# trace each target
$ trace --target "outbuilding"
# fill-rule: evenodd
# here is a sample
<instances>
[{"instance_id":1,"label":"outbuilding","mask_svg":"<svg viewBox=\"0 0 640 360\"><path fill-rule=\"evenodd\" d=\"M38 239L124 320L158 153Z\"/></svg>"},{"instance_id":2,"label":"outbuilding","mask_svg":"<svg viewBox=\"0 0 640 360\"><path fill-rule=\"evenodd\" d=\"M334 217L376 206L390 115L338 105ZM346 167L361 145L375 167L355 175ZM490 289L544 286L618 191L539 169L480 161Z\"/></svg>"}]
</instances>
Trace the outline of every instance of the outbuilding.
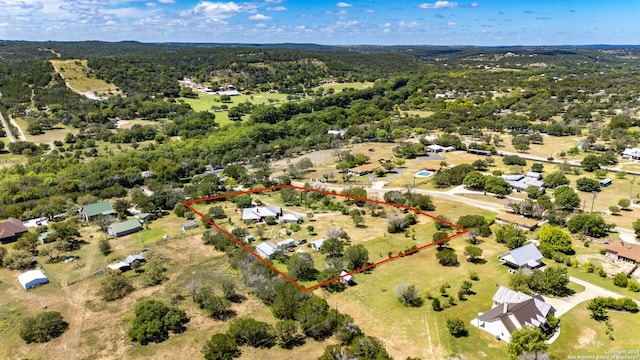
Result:
<instances>
[{"instance_id":1,"label":"outbuilding","mask_svg":"<svg viewBox=\"0 0 640 360\"><path fill-rule=\"evenodd\" d=\"M30 270L18 275L18 280L25 290L27 290L40 285L48 283L49 281L45 274L41 270L35 269L37 270Z\"/></svg>"},{"instance_id":2,"label":"outbuilding","mask_svg":"<svg viewBox=\"0 0 640 360\"><path fill-rule=\"evenodd\" d=\"M277 245L271 242L263 242L256 247L256 252L262 257L266 259L272 259L279 250Z\"/></svg>"},{"instance_id":3,"label":"outbuilding","mask_svg":"<svg viewBox=\"0 0 640 360\"><path fill-rule=\"evenodd\" d=\"M134 233L138 231L142 230L142 226L139 220L135 219L131 219L133 220L128 220L123 222L115 223L107 227L108 234L112 236L119 237Z\"/></svg>"},{"instance_id":4,"label":"outbuilding","mask_svg":"<svg viewBox=\"0 0 640 360\"><path fill-rule=\"evenodd\" d=\"M611 185L612 184L612 180L610 178L601 179L599 183L601 187L606 187Z\"/></svg>"}]
</instances>

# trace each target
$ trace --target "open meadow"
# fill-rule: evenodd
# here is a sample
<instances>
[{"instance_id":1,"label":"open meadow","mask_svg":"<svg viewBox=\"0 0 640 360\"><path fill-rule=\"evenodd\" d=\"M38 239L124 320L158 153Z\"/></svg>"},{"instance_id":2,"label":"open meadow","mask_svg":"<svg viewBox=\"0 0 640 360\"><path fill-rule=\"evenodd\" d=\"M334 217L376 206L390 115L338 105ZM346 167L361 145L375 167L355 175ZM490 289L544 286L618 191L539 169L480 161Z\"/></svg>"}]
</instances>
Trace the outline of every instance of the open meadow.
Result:
<instances>
[{"instance_id":1,"label":"open meadow","mask_svg":"<svg viewBox=\"0 0 640 360\"><path fill-rule=\"evenodd\" d=\"M56 59L54 60L50 60L55 69L65 80L69 88L81 94L91 93L97 96L105 96L122 95L119 89L114 85L89 75L88 60L73 59L63 60Z\"/></svg>"}]
</instances>

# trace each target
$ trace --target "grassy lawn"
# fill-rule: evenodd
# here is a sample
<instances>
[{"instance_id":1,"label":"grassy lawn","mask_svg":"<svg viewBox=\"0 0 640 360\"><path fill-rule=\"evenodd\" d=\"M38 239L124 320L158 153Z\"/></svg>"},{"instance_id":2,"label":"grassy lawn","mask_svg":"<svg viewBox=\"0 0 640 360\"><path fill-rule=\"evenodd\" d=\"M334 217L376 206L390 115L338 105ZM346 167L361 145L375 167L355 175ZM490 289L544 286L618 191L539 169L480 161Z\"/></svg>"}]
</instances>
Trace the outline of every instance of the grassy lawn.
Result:
<instances>
[{"instance_id":1,"label":"grassy lawn","mask_svg":"<svg viewBox=\"0 0 640 360\"><path fill-rule=\"evenodd\" d=\"M38 135L30 135L27 130L29 124L28 120L22 117L12 117L25 134L27 138L26 140L39 144L40 143L47 143L52 144L54 140L63 140L67 133L78 134L79 130L72 127L65 126L61 124L57 124L54 128L50 130L46 130L44 134Z\"/></svg>"},{"instance_id":2,"label":"grassy lawn","mask_svg":"<svg viewBox=\"0 0 640 360\"><path fill-rule=\"evenodd\" d=\"M608 358L606 351L637 349L640 345L640 341L633 330L640 326L640 313L633 314L609 310L609 320L613 327L613 340L611 340L605 332L607 328L605 324L591 319L591 312L585 308L587 304L583 303L575 307L561 317L561 332L559 337L549 348L549 352L561 359L579 355L604 356L601 358Z\"/></svg>"},{"instance_id":3,"label":"grassy lawn","mask_svg":"<svg viewBox=\"0 0 640 360\"><path fill-rule=\"evenodd\" d=\"M588 282L606 289L617 293L623 296L628 297L640 301L640 293L636 293L632 292L625 288L618 287L613 284L613 280L609 277L610 278L602 278L595 274L591 273L585 273L580 269L569 267L568 270L569 275Z\"/></svg>"},{"instance_id":4,"label":"grassy lawn","mask_svg":"<svg viewBox=\"0 0 640 360\"><path fill-rule=\"evenodd\" d=\"M347 88L353 88L357 90L365 89L373 86L373 82L347 82L345 83L328 83L322 84L319 88L333 89L336 92L340 92Z\"/></svg>"},{"instance_id":5,"label":"grassy lawn","mask_svg":"<svg viewBox=\"0 0 640 360\"><path fill-rule=\"evenodd\" d=\"M89 92L93 92L97 95L113 95L121 93L115 85L108 83L103 80L88 76L88 60L70 59L68 60L50 60L55 69L65 80L72 89L80 93Z\"/></svg>"}]
</instances>

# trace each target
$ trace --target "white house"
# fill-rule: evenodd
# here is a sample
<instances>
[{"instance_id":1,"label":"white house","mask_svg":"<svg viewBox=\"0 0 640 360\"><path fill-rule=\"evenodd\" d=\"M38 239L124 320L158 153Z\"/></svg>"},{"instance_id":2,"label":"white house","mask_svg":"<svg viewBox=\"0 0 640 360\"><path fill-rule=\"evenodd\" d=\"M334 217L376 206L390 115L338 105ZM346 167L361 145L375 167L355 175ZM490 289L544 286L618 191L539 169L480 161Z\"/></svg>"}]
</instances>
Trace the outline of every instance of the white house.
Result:
<instances>
[{"instance_id":1,"label":"white house","mask_svg":"<svg viewBox=\"0 0 640 360\"><path fill-rule=\"evenodd\" d=\"M500 286L493 298L493 307L488 311L484 313L479 313L478 317L472 320L472 324L480 329L493 335L499 340L503 340L509 344L512 332L521 329L526 326L539 327L543 333L550 334L554 329L549 326L547 319L547 315L555 313L555 309L551 305L547 304L541 296L537 295L532 296Z\"/></svg>"},{"instance_id":2,"label":"white house","mask_svg":"<svg viewBox=\"0 0 640 360\"><path fill-rule=\"evenodd\" d=\"M268 207L261 207L243 208L242 221L248 220L252 220L257 222L262 221L266 218L269 217L279 218L282 214L282 208L276 206L272 206Z\"/></svg>"},{"instance_id":3,"label":"white house","mask_svg":"<svg viewBox=\"0 0 640 360\"><path fill-rule=\"evenodd\" d=\"M271 242L263 242L256 247L256 252L262 257L266 259L272 259L279 250L277 245Z\"/></svg>"},{"instance_id":4,"label":"white house","mask_svg":"<svg viewBox=\"0 0 640 360\"><path fill-rule=\"evenodd\" d=\"M625 148L622 153L622 157L624 158L636 160L640 160L640 148L634 148L636 147L632 148Z\"/></svg>"},{"instance_id":5,"label":"white house","mask_svg":"<svg viewBox=\"0 0 640 360\"><path fill-rule=\"evenodd\" d=\"M301 222L302 220L302 215L298 214L284 214L280 219L281 223L286 223Z\"/></svg>"},{"instance_id":6,"label":"white house","mask_svg":"<svg viewBox=\"0 0 640 360\"><path fill-rule=\"evenodd\" d=\"M320 239L310 242L311 246L314 250L315 252L319 252L320 248L324 242L326 240L324 239Z\"/></svg>"},{"instance_id":7,"label":"white house","mask_svg":"<svg viewBox=\"0 0 640 360\"><path fill-rule=\"evenodd\" d=\"M49 282L45 274L41 270L35 269L37 270L30 270L18 275L18 280L25 290L27 290L42 284L45 284Z\"/></svg>"}]
</instances>

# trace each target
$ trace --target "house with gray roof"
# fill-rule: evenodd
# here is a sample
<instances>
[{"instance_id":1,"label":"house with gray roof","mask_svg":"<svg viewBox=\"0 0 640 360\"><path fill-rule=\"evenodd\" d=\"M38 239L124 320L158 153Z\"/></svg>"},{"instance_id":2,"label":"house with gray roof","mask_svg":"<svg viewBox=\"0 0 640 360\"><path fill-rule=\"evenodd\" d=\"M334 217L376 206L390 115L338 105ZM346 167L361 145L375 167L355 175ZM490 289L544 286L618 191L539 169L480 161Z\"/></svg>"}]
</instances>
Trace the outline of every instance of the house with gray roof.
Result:
<instances>
[{"instance_id":1,"label":"house with gray roof","mask_svg":"<svg viewBox=\"0 0 640 360\"><path fill-rule=\"evenodd\" d=\"M28 231L24 224L19 220L15 218L10 218L0 223L0 244L4 244L17 241L20 236Z\"/></svg>"},{"instance_id":2,"label":"house with gray roof","mask_svg":"<svg viewBox=\"0 0 640 360\"><path fill-rule=\"evenodd\" d=\"M262 221L268 217L273 217L277 219L282 215L282 208L275 206L269 206L267 207L259 207L245 208L243 209L242 218L243 221L252 220L256 222Z\"/></svg>"},{"instance_id":3,"label":"house with gray roof","mask_svg":"<svg viewBox=\"0 0 640 360\"><path fill-rule=\"evenodd\" d=\"M256 247L256 250L257 254L266 259L272 259L275 255L276 253L281 251L276 244L275 244L271 242L263 242Z\"/></svg>"},{"instance_id":4,"label":"house with gray roof","mask_svg":"<svg viewBox=\"0 0 640 360\"><path fill-rule=\"evenodd\" d=\"M517 269L530 270L539 268L545 265L542 261L543 256L536 246L532 242L523 246L514 249L509 252L499 256L500 261L510 267Z\"/></svg>"},{"instance_id":5,"label":"house with gray roof","mask_svg":"<svg viewBox=\"0 0 640 360\"><path fill-rule=\"evenodd\" d=\"M101 202L90 204L85 205L81 208L80 213L86 221L90 221L95 217L101 215L106 216L115 215L115 212L112 207L108 200Z\"/></svg>"},{"instance_id":6,"label":"house with gray roof","mask_svg":"<svg viewBox=\"0 0 640 360\"><path fill-rule=\"evenodd\" d=\"M135 219L131 219L133 220L129 220L112 224L107 227L107 233L112 236L119 237L134 233L138 231L142 230L142 225L139 220Z\"/></svg>"},{"instance_id":7,"label":"house with gray roof","mask_svg":"<svg viewBox=\"0 0 640 360\"><path fill-rule=\"evenodd\" d=\"M494 335L498 340L502 340L509 344L512 332L527 327L538 327L543 333L549 334L555 330L549 324L547 320L547 315L555 313L555 309L551 305L547 304L541 296L537 295L532 296L500 286L493 298L493 307L488 311L484 313L480 313L478 317L472 320L472 324L482 330Z\"/></svg>"},{"instance_id":8,"label":"house with gray roof","mask_svg":"<svg viewBox=\"0 0 640 360\"><path fill-rule=\"evenodd\" d=\"M545 184L541 179L541 174L532 172L529 172L527 176L519 174L517 175L503 175L501 176L509 185L513 191L521 192L525 191L529 186L533 186L537 188L543 194L545 190Z\"/></svg>"}]
</instances>

